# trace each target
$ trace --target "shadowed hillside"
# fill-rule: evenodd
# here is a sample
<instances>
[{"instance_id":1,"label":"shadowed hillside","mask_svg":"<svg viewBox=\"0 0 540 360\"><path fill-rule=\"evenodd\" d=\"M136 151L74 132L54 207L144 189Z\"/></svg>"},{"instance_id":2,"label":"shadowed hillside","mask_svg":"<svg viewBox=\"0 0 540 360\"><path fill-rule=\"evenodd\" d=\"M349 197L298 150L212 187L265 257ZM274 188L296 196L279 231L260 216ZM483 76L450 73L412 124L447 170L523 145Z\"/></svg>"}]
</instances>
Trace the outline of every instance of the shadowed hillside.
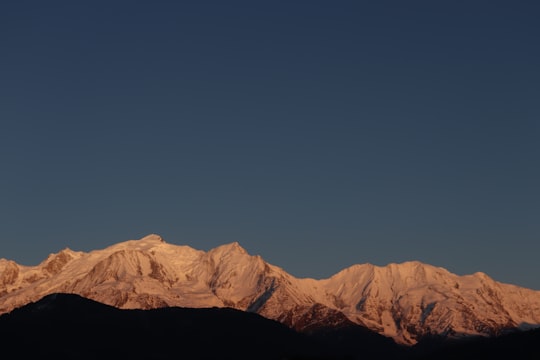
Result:
<instances>
[{"instance_id":1,"label":"shadowed hillside","mask_svg":"<svg viewBox=\"0 0 540 360\"><path fill-rule=\"evenodd\" d=\"M174 307L146 310L123 310L72 294L52 294L0 317L0 335L3 356L14 358L95 359L127 358L136 360L143 359L304 359L412 359L416 360L447 359L491 359L497 356L520 359L540 359L540 329L492 338L473 338L449 341L442 338L424 341L413 347L399 346L391 340L352 323L341 323L340 327L319 327L298 332L277 321L267 319L257 314L226 308L208 308L198 309Z\"/></svg>"},{"instance_id":2,"label":"shadowed hillside","mask_svg":"<svg viewBox=\"0 0 540 360\"><path fill-rule=\"evenodd\" d=\"M455 340L451 341L445 340L427 342L418 345L413 349L416 355L411 357L413 360L452 360L456 359L469 360L515 359L524 360L536 360L540 359L540 329L512 333L490 338L478 337L460 340Z\"/></svg>"},{"instance_id":3,"label":"shadowed hillside","mask_svg":"<svg viewBox=\"0 0 540 360\"><path fill-rule=\"evenodd\" d=\"M11 357L24 358L85 359L108 358L151 359L338 359L352 359L354 354L332 347L323 334L313 337L298 333L282 324L251 313L225 308L192 309L175 307L149 310L122 310L71 294L54 294L45 297L39 301L15 310L0 317L0 337L2 341L2 353ZM368 333L370 341L379 335ZM369 347L374 343L359 341ZM329 340L335 340L329 335Z\"/></svg>"}]
</instances>

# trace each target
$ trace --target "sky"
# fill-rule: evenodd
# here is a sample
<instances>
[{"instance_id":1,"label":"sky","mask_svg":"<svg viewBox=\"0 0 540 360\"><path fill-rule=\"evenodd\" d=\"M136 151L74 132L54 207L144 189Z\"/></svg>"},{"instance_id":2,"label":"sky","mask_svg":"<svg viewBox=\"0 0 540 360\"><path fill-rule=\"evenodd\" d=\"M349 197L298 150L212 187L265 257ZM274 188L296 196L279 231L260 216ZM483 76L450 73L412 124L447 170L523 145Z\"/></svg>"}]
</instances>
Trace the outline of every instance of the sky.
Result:
<instances>
[{"instance_id":1,"label":"sky","mask_svg":"<svg viewBox=\"0 0 540 360\"><path fill-rule=\"evenodd\" d=\"M415 260L442 267L460 275L483 271L496 280L540 290L540 21L540 5L533 1L42 1L5 1L0 3L0 257L32 266L65 247L86 252L156 232L171 244L184 244L204 251L236 240L249 252L300 277L325 278L352 264L367 263L378 265Z\"/></svg>"}]
</instances>

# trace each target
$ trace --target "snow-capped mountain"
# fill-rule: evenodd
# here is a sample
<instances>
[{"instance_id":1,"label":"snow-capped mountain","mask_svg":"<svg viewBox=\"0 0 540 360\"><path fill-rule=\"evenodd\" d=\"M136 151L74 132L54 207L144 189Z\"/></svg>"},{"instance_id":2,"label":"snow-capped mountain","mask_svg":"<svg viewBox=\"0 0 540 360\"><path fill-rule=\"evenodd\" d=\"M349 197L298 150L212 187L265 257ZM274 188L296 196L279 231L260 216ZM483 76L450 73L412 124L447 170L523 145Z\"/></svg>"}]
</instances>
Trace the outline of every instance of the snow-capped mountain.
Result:
<instances>
[{"instance_id":1,"label":"snow-capped mountain","mask_svg":"<svg viewBox=\"0 0 540 360\"><path fill-rule=\"evenodd\" d=\"M159 235L150 235L138 240L130 240L87 253L66 249L51 255L37 266L22 266L12 261L0 259L0 315L52 293L73 293L120 308L139 308L146 309L170 306L193 307L230 307L260 314L303 331L326 326L335 327L353 323L361 325L405 344L413 344L423 337L433 335L451 336L480 335L494 335L506 330L540 326L540 292L497 282L482 273L464 276L455 275L442 268L416 262L408 262L381 267L368 264L352 266L327 279L320 280L295 278L280 268L267 263L259 256L251 256L237 243L226 244L206 252L189 247L167 244Z\"/></svg>"}]
</instances>

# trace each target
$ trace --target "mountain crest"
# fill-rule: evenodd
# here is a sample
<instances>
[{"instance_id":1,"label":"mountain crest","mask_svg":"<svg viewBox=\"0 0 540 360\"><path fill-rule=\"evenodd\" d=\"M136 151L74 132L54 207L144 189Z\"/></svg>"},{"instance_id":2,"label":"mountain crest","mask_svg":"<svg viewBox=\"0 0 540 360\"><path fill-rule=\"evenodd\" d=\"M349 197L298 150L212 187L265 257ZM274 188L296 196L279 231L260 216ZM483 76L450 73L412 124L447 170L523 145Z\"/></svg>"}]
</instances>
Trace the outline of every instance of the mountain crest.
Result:
<instances>
[{"instance_id":1,"label":"mountain crest","mask_svg":"<svg viewBox=\"0 0 540 360\"><path fill-rule=\"evenodd\" d=\"M45 261L40 264L45 269L52 275L56 274L60 272L64 266L72 260L76 258L77 253L68 248L66 248L55 254L50 254Z\"/></svg>"},{"instance_id":2,"label":"mountain crest","mask_svg":"<svg viewBox=\"0 0 540 360\"><path fill-rule=\"evenodd\" d=\"M222 257L224 256L241 255L245 255L249 256L248 252L237 242L233 242L227 244L221 245L209 251L209 254L213 254L213 255Z\"/></svg>"},{"instance_id":3,"label":"mountain crest","mask_svg":"<svg viewBox=\"0 0 540 360\"><path fill-rule=\"evenodd\" d=\"M150 234L144 237L139 240L141 242L152 242L165 243L164 239L159 235L155 234Z\"/></svg>"}]
</instances>

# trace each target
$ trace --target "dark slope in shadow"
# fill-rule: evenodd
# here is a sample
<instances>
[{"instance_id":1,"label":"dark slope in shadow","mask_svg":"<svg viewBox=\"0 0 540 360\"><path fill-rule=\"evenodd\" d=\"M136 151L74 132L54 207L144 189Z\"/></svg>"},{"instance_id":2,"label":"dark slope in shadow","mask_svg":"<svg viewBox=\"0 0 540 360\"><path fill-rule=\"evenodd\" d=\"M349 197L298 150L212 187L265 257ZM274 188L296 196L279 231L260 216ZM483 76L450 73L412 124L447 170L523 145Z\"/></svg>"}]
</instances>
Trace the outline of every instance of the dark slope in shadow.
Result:
<instances>
[{"instance_id":1,"label":"dark slope in shadow","mask_svg":"<svg viewBox=\"0 0 540 360\"><path fill-rule=\"evenodd\" d=\"M455 360L453 359L474 360L510 359L529 360L536 360L540 359L540 329L523 331L517 331L494 337L474 337L457 340L453 340L435 339L418 344L411 349L411 359L418 360Z\"/></svg>"},{"instance_id":2,"label":"dark slope in shadow","mask_svg":"<svg viewBox=\"0 0 540 360\"><path fill-rule=\"evenodd\" d=\"M391 340L354 324L343 323L338 327L314 328L304 333L297 332L280 323L255 314L227 308L214 308L198 309L174 307L150 310L122 310L71 294L54 294L0 316L0 354L6 358L31 359L35 358L72 359L153 359L157 360L182 359L303 359L407 359L424 360L513 358L518 359L540 359L540 329L512 333L494 338L473 338L452 341L440 339L427 340L413 347L398 346Z\"/></svg>"},{"instance_id":3,"label":"dark slope in shadow","mask_svg":"<svg viewBox=\"0 0 540 360\"><path fill-rule=\"evenodd\" d=\"M3 356L18 358L93 359L286 359L368 359L362 348L373 347L373 338L379 336L372 333L354 338L355 347L345 346L343 342L349 343L351 339L345 339L338 333L321 333L316 336L298 333L282 324L255 314L232 309L215 308L197 309L175 307L149 310L122 310L71 294L53 294L45 297L39 301L22 307L0 317L0 336Z\"/></svg>"},{"instance_id":4,"label":"dark slope in shadow","mask_svg":"<svg viewBox=\"0 0 540 360\"><path fill-rule=\"evenodd\" d=\"M278 323L253 314L230 309L209 308L205 309L167 308L151 310L121 310L74 295L54 294L0 317L0 337L2 341L2 352L21 358L29 358L35 356L58 359L110 359L248 359L252 358L273 359L324 354L325 349L320 349L305 337Z\"/></svg>"}]
</instances>

